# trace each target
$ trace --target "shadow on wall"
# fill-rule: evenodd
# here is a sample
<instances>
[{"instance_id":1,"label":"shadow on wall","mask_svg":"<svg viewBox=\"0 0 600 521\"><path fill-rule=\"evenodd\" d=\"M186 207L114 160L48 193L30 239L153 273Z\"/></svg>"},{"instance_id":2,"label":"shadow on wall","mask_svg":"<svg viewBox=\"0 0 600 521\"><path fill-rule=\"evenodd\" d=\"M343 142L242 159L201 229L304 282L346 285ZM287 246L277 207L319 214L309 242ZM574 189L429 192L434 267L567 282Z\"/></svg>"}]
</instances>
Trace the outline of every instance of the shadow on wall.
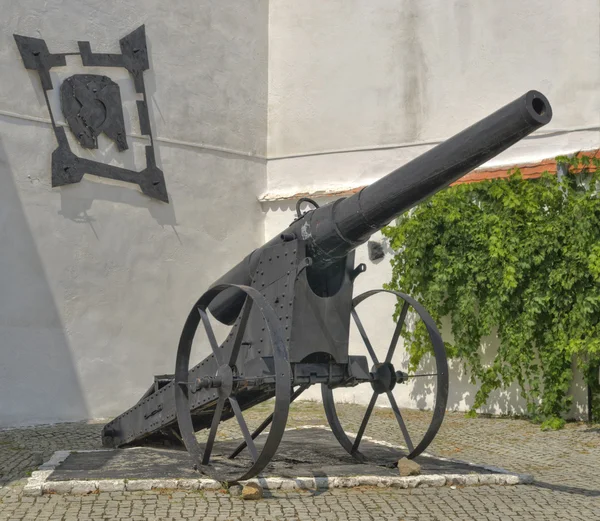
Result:
<instances>
[{"instance_id":1,"label":"shadow on wall","mask_svg":"<svg viewBox=\"0 0 600 521\"><path fill-rule=\"evenodd\" d=\"M481 385L469 383L470 374L463 363L456 359L449 361L449 392L447 410L462 411L470 410L474 403L476 394ZM518 383L514 382L509 386L492 391L485 405L476 410L480 413L518 415L528 415L526 399L521 388ZM573 362L574 377L570 389L573 398L573 402L570 410L566 415L567 419L583 420L587 419L586 384L581 373ZM431 402L430 398L435 391L435 387L430 379L417 379L411 390L410 396L418 408L427 409L431 407ZM483 338L482 347L482 361L485 366L490 366L497 353L499 345L499 339L495 336ZM435 367L432 358L428 357L422 361L418 372L434 372ZM442 334L447 339L449 335Z\"/></svg>"},{"instance_id":2,"label":"shadow on wall","mask_svg":"<svg viewBox=\"0 0 600 521\"><path fill-rule=\"evenodd\" d=\"M94 232L93 219L87 214L95 200L105 201L124 204L137 208L147 208L153 219L161 226L170 226L174 229L177 224L173 201L165 203L152 199L142 193L137 185L130 183L112 180L88 174L85 174L80 182L64 186L60 188L61 206L60 215L74 222L83 223L88 223ZM83 150L83 156L91 156L96 161L108 164L116 158L113 145L103 150L93 150L91 155L88 151ZM155 146L154 150L158 166L161 166L159 147ZM136 166L132 163L122 165L133 170ZM132 148L141 144L134 142ZM118 156L119 160L124 159Z\"/></svg>"},{"instance_id":3,"label":"shadow on wall","mask_svg":"<svg viewBox=\"0 0 600 521\"><path fill-rule=\"evenodd\" d=\"M472 409L480 385L470 383L470 373L466 368L463 362L457 359L449 359L449 392L447 406L447 410L466 411ZM527 413L526 401L518 384L513 384L508 387L496 390L491 393L485 405L476 411L483 413L500 414L516 414L521 415ZM411 391L411 397L419 408L430 408L432 403L426 398L436 391L431 379L417 379ZM497 353L499 346L499 340L496 335L491 335L482 339L481 346L481 359L484 366L491 365ZM447 317L442 320L441 334L445 342L454 342L449 318ZM435 364L431 356L427 356L421 362L418 372L423 373L435 372ZM414 323L409 320L409 327L414 327Z\"/></svg>"},{"instance_id":4,"label":"shadow on wall","mask_svg":"<svg viewBox=\"0 0 600 521\"><path fill-rule=\"evenodd\" d=\"M29 418L35 418L37 423L80 420L89 416L62 323L24 212L4 147L0 140L0 427L30 424Z\"/></svg>"},{"instance_id":5,"label":"shadow on wall","mask_svg":"<svg viewBox=\"0 0 600 521\"><path fill-rule=\"evenodd\" d=\"M173 200L167 204L152 199L141 193L139 187L130 183L117 181L91 175L86 173L80 182L60 187L61 205L60 215L75 222L87 222L93 229L93 220L87 215L87 211L91 209L94 200L98 200L124 204L139 208L146 208L159 225L176 226L177 224ZM77 152L83 157L107 164L118 158L125 168L135 169L135 165L131 158L116 155L114 145L89 151L78 147ZM16 119L11 119L11 124L26 127L30 126L32 122ZM162 167L160 156L160 147L155 145L155 152L157 164ZM101 135L99 141L104 144L109 143L107 139ZM143 150L142 144L132 140L132 148L139 144ZM1 160L5 161L7 156L3 155ZM122 163L128 158L130 162ZM69 130L66 136L70 136Z\"/></svg>"},{"instance_id":6,"label":"shadow on wall","mask_svg":"<svg viewBox=\"0 0 600 521\"><path fill-rule=\"evenodd\" d=\"M87 211L91 209L93 202L99 200L125 204L135 207L146 208L159 225L168 225L173 227L177 224L173 204L166 204L152 200L140 192L137 187L117 182L113 184L103 179L95 181L94 177L86 174L79 183L62 187L60 192L61 200L61 206L60 215L75 222L87 222L93 228L93 219L87 215Z\"/></svg>"},{"instance_id":7,"label":"shadow on wall","mask_svg":"<svg viewBox=\"0 0 600 521\"><path fill-rule=\"evenodd\" d=\"M473 405L479 386L469 383L469 374L458 360L449 360L449 392L447 406L447 410L454 411L465 411L470 409ZM477 412L497 414L526 414L525 402L517 386L512 386L506 389L501 389L492 393L485 406L479 409ZM418 378L410 391L410 395L416 407L420 409L430 409L432 405L431 398L435 392L436 388L434 379ZM419 367L418 373L430 373L435 371L435 364L430 360L423 360Z\"/></svg>"}]
</instances>

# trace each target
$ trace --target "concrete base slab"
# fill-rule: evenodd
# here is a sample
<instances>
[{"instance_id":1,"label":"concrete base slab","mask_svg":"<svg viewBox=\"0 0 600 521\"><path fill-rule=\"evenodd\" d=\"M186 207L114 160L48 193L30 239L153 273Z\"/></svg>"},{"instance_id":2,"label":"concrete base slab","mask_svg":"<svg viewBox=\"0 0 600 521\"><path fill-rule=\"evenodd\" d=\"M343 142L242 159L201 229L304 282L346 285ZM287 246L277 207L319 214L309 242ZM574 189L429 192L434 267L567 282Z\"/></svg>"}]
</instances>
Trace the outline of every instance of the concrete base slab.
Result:
<instances>
[{"instance_id":1,"label":"concrete base slab","mask_svg":"<svg viewBox=\"0 0 600 521\"><path fill-rule=\"evenodd\" d=\"M364 464L357 463L337 442L328 428L310 427L287 430L278 451L261 476L248 481L258 483L267 489L322 489L339 487L376 486L406 488L439 486L510 485L532 482L532 476L513 474L501 469L425 455L415 458L421 466L421 476L401 477L393 465L407 453L404 449L366 438L360 448L370 461ZM193 463L185 450L145 447L74 452L60 451L32 475L24 489L25 495L40 495L44 493L88 493L98 491L140 491L156 489L175 489L192 490L221 488L221 483L204 477L193 469ZM246 450L233 461L225 458L242 440L231 440L215 444L215 454L219 465L243 469L250 465Z\"/></svg>"}]
</instances>

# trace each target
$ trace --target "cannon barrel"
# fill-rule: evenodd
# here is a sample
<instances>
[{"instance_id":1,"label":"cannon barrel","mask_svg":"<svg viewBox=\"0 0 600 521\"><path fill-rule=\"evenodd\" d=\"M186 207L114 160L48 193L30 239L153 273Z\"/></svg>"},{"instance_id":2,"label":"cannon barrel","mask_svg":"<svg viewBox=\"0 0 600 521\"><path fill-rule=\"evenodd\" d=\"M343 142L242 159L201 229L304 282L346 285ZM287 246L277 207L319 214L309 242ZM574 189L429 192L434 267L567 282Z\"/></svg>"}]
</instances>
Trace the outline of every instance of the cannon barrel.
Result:
<instances>
[{"instance_id":1,"label":"cannon barrel","mask_svg":"<svg viewBox=\"0 0 600 521\"><path fill-rule=\"evenodd\" d=\"M392 220L424 199L434 194L489 160L551 120L552 110L547 98L539 92L532 90L420 156L397 169L348 198L343 198L309 212L293 223L281 234L253 252L218 280L215 284L228 283L250 285L258 260L263 249L292 237L305 240L313 263L312 270L324 270L341 259ZM244 302L245 294L236 290L229 290L220 294L212 303L210 310L219 321L232 325L238 315Z\"/></svg>"}]
</instances>

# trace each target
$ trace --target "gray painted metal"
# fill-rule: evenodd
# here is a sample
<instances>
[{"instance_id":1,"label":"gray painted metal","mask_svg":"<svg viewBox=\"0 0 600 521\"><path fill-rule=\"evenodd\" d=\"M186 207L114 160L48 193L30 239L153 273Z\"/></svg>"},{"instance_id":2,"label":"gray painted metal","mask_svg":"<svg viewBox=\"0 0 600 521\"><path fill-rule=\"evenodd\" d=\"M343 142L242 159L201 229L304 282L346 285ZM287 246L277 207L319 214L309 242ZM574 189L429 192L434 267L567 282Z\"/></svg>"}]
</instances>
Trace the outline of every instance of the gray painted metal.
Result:
<instances>
[{"instance_id":1,"label":"gray painted metal","mask_svg":"<svg viewBox=\"0 0 600 521\"><path fill-rule=\"evenodd\" d=\"M231 349L226 353L221 350L214 337L206 311L207 306L216 295L230 286L223 285L213 288L203 295L191 310L183 330L177 354L175 376L175 399L179 429L187 450L196 462L199 470L215 479L231 482L247 479L256 475L270 462L278 447L285 429L289 409L291 390L291 374L287 351L284 340L284 334L277 316L263 295L255 289L247 286L237 287L248 296L240 321L233 338ZM239 370L238 358L240 354L240 348L252 307L258 308L273 357L273 381L275 401L271 427L266 440L259 454L242 414L241 406L235 397L234 391L240 392L253 384L253 377L249 377ZM218 388L218 399L211 422L209 437L203 449L198 443L195 437L195 430L190 409L190 386L195 384L188 382L189 359L194 337L200 320L204 326L215 358L220 367L216 375L222 380ZM216 462L211 462L211 453L226 401L235 415L252 458L252 465L247 469L236 469L233 476Z\"/></svg>"},{"instance_id":2,"label":"gray painted metal","mask_svg":"<svg viewBox=\"0 0 600 521\"><path fill-rule=\"evenodd\" d=\"M237 398L242 411L275 395L273 351L260 309L252 305L246 326L241 328L242 316L238 317L229 334L219 348L226 360L230 357L240 329L244 334L236 366L238 376L250 375L254 378ZM103 443L108 446L121 446L142 441L168 438L171 428L177 429L174 385L172 380L159 389L142 399L130 409L107 424L103 432ZM293 311L296 270L302 256L295 242L281 244L264 252L264 265L270 269L257 271L251 286L261 293L270 304L282 329L287 349ZM204 378L215 377L221 364L215 356L214 351L190 370L187 381L200 383L190 397L190 408L196 430L210 427L214 409L218 400L218 387L204 387ZM233 417L233 412L225 407L223 420ZM278 257L284 261L272 266L273 260ZM263 266L262 259L259 265Z\"/></svg>"},{"instance_id":3,"label":"gray painted metal","mask_svg":"<svg viewBox=\"0 0 600 521\"><path fill-rule=\"evenodd\" d=\"M103 430L103 444L114 447L151 441L182 439L200 471L227 483L249 478L264 469L275 453L285 427L290 401L310 385L321 384L326 415L336 438L349 453L362 462L361 441L379 395L386 394L411 457L419 455L431 442L442 424L448 395L448 370L444 344L432 318L416 300L402 293L375 289L352 299L354 279L367 269L364 264L354 267L354 248L397 215L442 188L549 121L552 111L544 95L532 90L507 106L348 199L321 207L308 200L315 208L303 214L297 204L298 219L284 232L254 252L210 288L196 303L184 326L178 350L174 380L160 377L133 408L111 421ZM426 325L433 346L436 368L434 373L412 375L395 369L392 360L409 307L413 308ZM380 362L355 309L362 301L378 293L388 293L405 301L385 359ZM421 439L414 441L392 393L394 387L414 377L435 377L436 389L432 421ZM332 389L362 384L369 383L374 393L354 442L349 439L337 416ZM236 416L245 441L229 457L236 458L247 446L250 464L233 476L211 456L219 423ZM251 434L243 419L242 411L275 397L274 412ZM190 370L189 359L196 330L201 322L213 352ZM349 356L348 347L351 316L358 327L372 362L371 370L365 356ZM228 337L218 346L210 324L209 309L218 320L233 326ZM208 439L203 448L198 445L194 432L208 428ZM271 429L261 450L254 440L270 424Z\"/></svg>"},{"instance_id":4,"label":"gray painted metal","mask_svg":"<svg viewBox=\"0 0 600 521\"><path fill-rule=\"evenodd\" d=\"M449 390L447 356L442 338L432 317L416 300L401 292L380 289L368 291L356 297L352 304L354 318L373 364L372 373L376 373L378 369L383 368L395 373L391 363L409 308L412 307L426 326L433 348L436 368L435 373L424 375L399 374L395 380L389 381L388 372L383 372L378 382L388 385L373 385L373 394L356 437L351 441L341 424L337 414L332 388L322 384L322 396L328 422L334 434L344 449L359 461L366 461L366 457L359 449L360 444L377 399L381 394L385 394L390 402L408 451L407 457L412 459L422 453L433 440L442 424L446 408ZM415 446L392 393L395 383L401 383L414 376L424 376L435 379L436 388L432 418L425 433ZM355 309L364 300L381 293L391 294L404 301L384 362L379 362Z\"/></svg>"},{"instance_id":5,"label":"gray painted metal","mask_svg":"<svg viewBox=\"0 0 600 521\"><path fill-rule=\"evenodd\" d=\"M338 262L359 245L367 241L371 235L395 218L422 200L432 195L500 153L532 132L549 122L552 116L551 106L543 94L532 90L466 129L348 198L340 199L306 213L282 233L269 241L263 248L282 241L284 237L296 237L307 241L314 266L323 269ZM234 290L221 293L212 303L210 309L218 320L230 324L237 317L244 299L243 294ZM261 255L259 247L214 283L248 284Z\"/></svg>"}]
</instances>

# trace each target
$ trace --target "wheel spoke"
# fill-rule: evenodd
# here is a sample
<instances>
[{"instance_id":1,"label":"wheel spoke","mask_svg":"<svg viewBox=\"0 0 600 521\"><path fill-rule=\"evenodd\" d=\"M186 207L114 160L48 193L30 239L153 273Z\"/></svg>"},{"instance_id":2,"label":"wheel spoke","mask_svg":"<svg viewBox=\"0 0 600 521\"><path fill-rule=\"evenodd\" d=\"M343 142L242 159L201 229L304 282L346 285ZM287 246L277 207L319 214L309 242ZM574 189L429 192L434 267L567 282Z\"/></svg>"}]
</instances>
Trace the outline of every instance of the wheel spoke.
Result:
<instances>
[{"instance_id":1,"label":"wheel spoke","mask_svg":"<svg viewBox=\"0 0 600 521\"><path fill-rule=\"evenodd\" d=\"M406 426L396 402L394 397L391 391L387 391L387 395L396 418L404 437L409 453L413 453L414 447Z\"/></svg>"},{"instance_id":2,"label":"wheel spoke","mask_svg":"<svg viewBox=\"0 0 600 521\"><path fill-rule=\"evenodd\" d=\"M260 425L252 434L251 437L253 440L264 431L264 429L270 425L273 419L274 413L271 413ZM234 459L247 445L246 441L243 441L231 454L228 459ZM304 386L300 386L292 395L290 399L291 404L301 393L309 387L306 385Z\"/></svg>"},{"instance_id":3,"label":"wheel spoke","mask_svg":"<svg viewBox=\"0 0 600 521\"><path fill-rule=\"evenodd\" d=\"M246 326L250 312L252 308L253 300L247 298L245 304L243 308L241 319L239 323L233 343L231 353L229 359L228 366L233 367L238 356L243 337L245 332Z\"/></svg>"},{"instance_id":4,"label":"wheel spoke","mask_svg":"<svg viewBox=\"0 0 600 521\"><path fill-rule=\"evenodd\" d=\"M367 349L372 359L375 364L379 364L378 359L373 348L364 328L355 310L356 309L352 309L352 316L355 322Z\"/></svg>"},{"instance_id":5,"label":"wheel spoke","mask_svg":"<svg viewBox=\"0 0 600 521\"><path fill-rule=\"evenodd\" d=\"M209 341L214 356L219 366L223 365L222 364L221 358L221 354L219 351L219 347L211 325L207 315L205 311L201 308L197 308L199 313Z\"/></svg>"},{"instance_id":6,"label":"wheel spoke","mask_svg":"<svg viewBox=\"0 0 600 521\"><path fill-rule=\"evenodd\" d=\"M225 401L225 397L219 397L212 420L210 432L207 440L203 456L202 463L204 465L208 465L212 451L213 446L219 424L220 424L223 408Z\"/></svg>"},{"instance_id":7,"label":"wheel spoke","mask_svg":"<svg viewBox=\"0 0 600 521\"><path fill-rule=\"evenodd\" d=\"M398 320L388 351L385 362L391 362L393 356L401 333L401 331L405 321L409 306L408 302L405 301Z\"/></svg>"},{"instance_id":8,"label":"wheel spoke","mask_svg":"<svg viewBox=\"0 0 600 521\"><path fill-rule=\"evenodd\" d=\"M247 446L251 455L253 462L256 462L258 458L257 450L244 418L240 407L237 399L230 395L229 400L232 408L241 430Z\"/></svg>"},{"instance_id":9,"label":"wheel spoke","mask_svg":"<svg viewBox=\"0 0 600 521\"><path fill-rule=\"evenodd\" d=\"M357 451L357 450L362 438L374 407L377 400L378 394L374 392L363 419L358 432L355 439L351 450L351 454Z\"/></svg>"},{"instance_id":10,"label":"wheel spoke","mask_svg":"<svg viewBox=\"0 0 600 521\"><path fill-rule=\"evenodd\" d=\"M424 377L431 377L438 376L438 373L430 373L426 374L420 374L406 375L407 378Z\"/></svg>"}]
</instances>

